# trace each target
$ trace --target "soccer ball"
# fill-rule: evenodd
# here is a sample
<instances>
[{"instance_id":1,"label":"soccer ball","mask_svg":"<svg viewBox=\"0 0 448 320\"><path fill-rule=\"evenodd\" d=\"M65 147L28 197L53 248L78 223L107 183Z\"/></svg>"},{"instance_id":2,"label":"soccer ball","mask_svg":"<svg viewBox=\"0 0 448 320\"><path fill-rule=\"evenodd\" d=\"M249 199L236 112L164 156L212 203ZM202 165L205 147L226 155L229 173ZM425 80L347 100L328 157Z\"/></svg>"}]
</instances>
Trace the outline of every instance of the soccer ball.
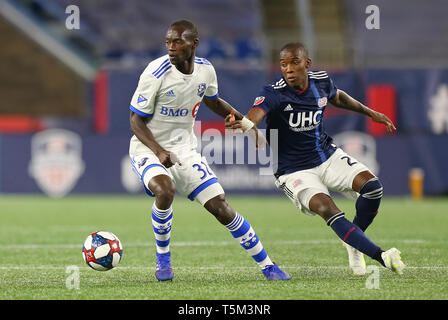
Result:
<instances>
[{"instance_id":1,"label":"soccer ball","mask_svg":"<svg viewBox=\"0 0 448 320\"><path fill-rule=\"evenodd\" d=\"M123 250L120 240L113 233L106 231L99 231L89 235L85 241L82 250L82 255L85 262L93 269L99 271L107 271L117 266L121 259Z\"/></svg>"}]
</instances>

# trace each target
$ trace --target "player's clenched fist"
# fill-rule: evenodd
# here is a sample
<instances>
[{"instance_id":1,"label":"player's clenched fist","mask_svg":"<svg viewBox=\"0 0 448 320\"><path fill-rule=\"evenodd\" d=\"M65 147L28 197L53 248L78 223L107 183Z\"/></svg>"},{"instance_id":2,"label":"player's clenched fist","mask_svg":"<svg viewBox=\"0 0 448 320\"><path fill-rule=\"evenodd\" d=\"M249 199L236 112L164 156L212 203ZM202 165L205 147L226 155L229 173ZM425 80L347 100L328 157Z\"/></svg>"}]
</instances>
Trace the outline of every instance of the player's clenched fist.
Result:
<instances>
[{"instance_id":1,"label":"player's clenched fist","mask_svg":"<svg viewBox=\"0 0 448 320\"><path fill-rule=\"evenodd\" d=\"M241 129L241 120L235 120L235 112L233 109L232 112L225 117L225 125L226 129Z\"/></svg>"},{"instance_id":2,"label":"player's clenched fist","mask_svg":"<svg viewBox=\"0 0 448 320\"><path fill-rule=\"evenodd\" d=\"M241 120L235 120L235 110L233 109L230 114L227 115L225 119L226 127L228 129L232 129L234 133L243 133L248 131L253 128L254 128L254 123L246 117L244 115Z\"/></svg>"},{"instance_id":3,"label":"player's clenched fist","mask_svg":"<svg viewBox=\"0 0 448 320\"><path fill-rule=\"evenodd\" d=\"M178 158L174 153L165 150L161 150L157 155L158 158L162 165L163 165L167 168L169 168L175 164L176 162L179 163L180 166L181 164Z\"/></svg>"}]
</instances>

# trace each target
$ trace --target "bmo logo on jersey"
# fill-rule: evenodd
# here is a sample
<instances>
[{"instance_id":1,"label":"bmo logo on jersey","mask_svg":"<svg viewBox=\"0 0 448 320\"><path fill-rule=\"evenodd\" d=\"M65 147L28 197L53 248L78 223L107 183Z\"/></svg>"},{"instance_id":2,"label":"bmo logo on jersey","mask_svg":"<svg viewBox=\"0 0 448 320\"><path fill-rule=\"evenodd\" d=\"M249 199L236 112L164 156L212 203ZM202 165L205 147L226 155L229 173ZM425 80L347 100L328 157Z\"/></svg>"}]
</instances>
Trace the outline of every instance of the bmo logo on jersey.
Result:
<instances>
[{"instance_id":1,"label":"bmo logo on jersey","mask_svg":"<svg viewBox=\"0 0 448 320\"><path fill-rule=\"evenodd\" d=\"M172 117L186 117L189 113L189 109L187 108L179 108L175 109L162 106L161 109L160 114L165 116Z\"/></svg>"},{"instance_id":2,"label":"bmo logo on jersey","mask_svg":"<svg viewBox=\"0 0 448 320\"><path fill-rule=\"evenodd\" d=\"M171 117L186 117L189 113L189 108L185 107L180 107L176 109L163 106L161 108L160 114L164 116ZM201 101L200 101L192 108L191 115L193 118L197 118L196 117Z\"/></svg>"},{"instance_id":3,"label":"bmo logo on jersey","mask_svg":"<svg viewBox=\"0 0 448 320\"><path fill-rule=\"evenodd\" d=\"M322 117L322 109L317 111L313 111L290 113L289 118L289 125L291 130L298 132L302 131L306 131L314 129L320 124Z\"/></svg>"}]
</instances>

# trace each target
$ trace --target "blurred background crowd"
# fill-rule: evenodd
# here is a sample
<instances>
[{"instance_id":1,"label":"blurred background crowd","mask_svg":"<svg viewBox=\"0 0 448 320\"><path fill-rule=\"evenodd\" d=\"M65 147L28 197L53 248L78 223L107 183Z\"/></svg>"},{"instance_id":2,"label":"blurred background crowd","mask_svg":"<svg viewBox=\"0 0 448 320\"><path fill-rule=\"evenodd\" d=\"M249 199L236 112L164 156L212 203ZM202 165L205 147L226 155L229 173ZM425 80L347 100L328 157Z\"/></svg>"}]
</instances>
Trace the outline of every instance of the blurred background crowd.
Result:
<instances>
[{"instance_id":1,"label":"blurred background crowd","mask_svg":"<svg viewBox=\"0 0 448 320\"><path fill-rule=\"evenodd\" d=\"M149 61L165 54L164 39L167 28L173 21L184 18L193 21L199 27L200 41L197 56L209 59L217 70L220 96L244 113L250 108L261 87L279 76L278 51L284 43L301 40L308 47L313 64L312 70L326 70L335 81L336 86L371 107L388 115L396 124L398 131L388 135L382 127L370 122L366 117L328 106L324 123L327 130L346 151L367 164L383 181L386 195L406 195L410 193L410 179L421 184L420 191L428 195L443 196L448 194L448 39L448 2L441 0L420 1L413 0L218 0L0 0L0 78L0 193L43 193L57 198L72 193L140 193L142 187L131 173L127 153L131 134L129 126L129 102L141 73ZM212 165L228 193L276 193L272 177L257 175L257 165ZM205 134L210 127L224 132L224 121L202 105L198 115L198 135ZM67 10L74 4L79 10L79 28L71 29L66 26L74 11ZM244 152L248 146L235 146L231 152ZM373 18L377 28L368 28ZM367 10L373 4L375 10Z\"/></svg>"}]
</instances>

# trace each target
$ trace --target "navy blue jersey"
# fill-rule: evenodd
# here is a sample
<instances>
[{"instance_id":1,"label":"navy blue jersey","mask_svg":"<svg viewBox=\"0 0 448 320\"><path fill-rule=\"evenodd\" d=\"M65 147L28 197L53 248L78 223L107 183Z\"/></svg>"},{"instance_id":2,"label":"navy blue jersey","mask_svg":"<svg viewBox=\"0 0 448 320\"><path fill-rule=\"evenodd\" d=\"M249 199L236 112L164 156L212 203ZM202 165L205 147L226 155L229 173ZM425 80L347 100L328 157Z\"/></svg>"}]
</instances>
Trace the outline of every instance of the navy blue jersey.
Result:
<instances>
[{"instance_id":1,"label":"navy blue jersey","mask_svg":"<svg viewBox=\"0 0 448 320\"><path fill-rule=\"evenodd\" d=\"M336 149L332 139L324 130L322 118L328 100L335 97L337 89L333 82L324 71L316 72L308 71L308 87L302 91L298 91L289 86L283 77L273 84L264 87L251 108L260 108L266 113L266 137L273 151L278 157L275 161L276 168L275 177L301 170L313 168L323 163L333 154ZM278 145L275 145L274 132L278 133Z\"/></svg>"}]
</instances>

